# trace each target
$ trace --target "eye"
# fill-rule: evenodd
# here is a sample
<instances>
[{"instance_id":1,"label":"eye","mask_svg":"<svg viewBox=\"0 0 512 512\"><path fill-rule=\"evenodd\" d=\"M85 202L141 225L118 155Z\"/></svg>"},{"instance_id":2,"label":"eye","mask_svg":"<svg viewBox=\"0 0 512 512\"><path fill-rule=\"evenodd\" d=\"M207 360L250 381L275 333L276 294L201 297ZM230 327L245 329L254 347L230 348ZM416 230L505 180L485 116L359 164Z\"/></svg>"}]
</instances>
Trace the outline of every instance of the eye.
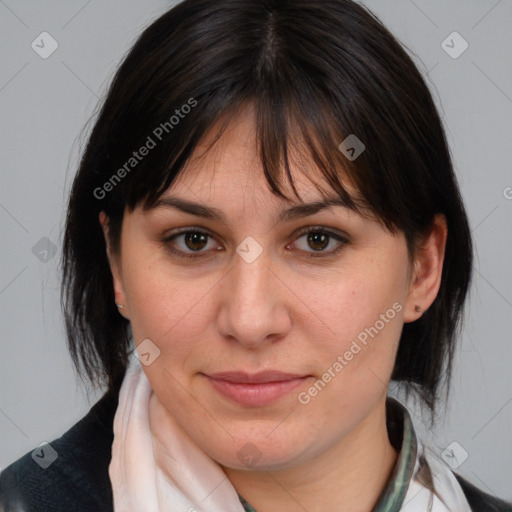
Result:
<instances>
[{"instance_id":1,"label":"eye","mask_svg":"<svg viewBox=\"0 0 512 512\"><path fill-rule=\"evenodd\" d=\"M326 228L306 228L299 231L297 240L304 239L305 243L299 244L303 246L298 248L303 252L310 253L306 257L325 257L334 255L350 242L345 236L325 229ZM331 246L335 247L328 250L324 250ZM297 246L297 241L293 243ZM308 248L313 250L311 252Z\"/></svg>"},{"instance_id":2,"label":"eye","mask_svg":"<svg viewBox=\"0 0 512 512\"><path fill-rule=\"evenodd\" d=\"M219 251L223 248L217 244L211 234L207 231L189 228L188 229L169 235L161 239L161 244L172 254L182 258L199 258L205 256L209 250L215 250ZM303 252L307 253L307 257L326 257L334 255L350 242L347 237L323 228L313 228L309 227L303 229L298 232L296 240L292 245L299 245L299 250ZM304 243L296 244L300 239L304 239ZM328 250L325 249L334 245L335 247Z\"/></svg>"},{"instance_id":3,"label":"eye","mask_svg":"<svg viewBox=\"0 0 512 512\"><path fill-rule=\"evenodd\" d=\"M202 257L208 249L222 249L214 241L212 235L208 232L196 229L189 229L164 237L161 241L162 245L171 253L184 258L195 258ZM210 248L207 247L210 242Z\"/></svg>"}]
</instances>

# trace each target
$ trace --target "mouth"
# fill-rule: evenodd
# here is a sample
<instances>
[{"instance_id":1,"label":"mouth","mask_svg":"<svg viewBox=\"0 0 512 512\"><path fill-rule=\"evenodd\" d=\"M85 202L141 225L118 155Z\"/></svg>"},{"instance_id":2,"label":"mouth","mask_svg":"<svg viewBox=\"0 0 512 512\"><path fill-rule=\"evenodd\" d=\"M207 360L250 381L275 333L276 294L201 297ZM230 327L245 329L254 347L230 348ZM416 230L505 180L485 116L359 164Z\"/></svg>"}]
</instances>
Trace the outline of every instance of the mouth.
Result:
<instances>
[{"instance_id":1,"label":"mouth","mask_svg":"<svg viewBox=\"0 0 512 512\"><path fill-rule=\"evenodd\" d=\"M223 396L239 404L254 407L259 407L273 403L288 394L294 389L313 376L309 375L292 374L271 370L254 374L250 374L243 372L225 372L209 374L203 374L214 389Z\"/></svg>"}]
</instances>

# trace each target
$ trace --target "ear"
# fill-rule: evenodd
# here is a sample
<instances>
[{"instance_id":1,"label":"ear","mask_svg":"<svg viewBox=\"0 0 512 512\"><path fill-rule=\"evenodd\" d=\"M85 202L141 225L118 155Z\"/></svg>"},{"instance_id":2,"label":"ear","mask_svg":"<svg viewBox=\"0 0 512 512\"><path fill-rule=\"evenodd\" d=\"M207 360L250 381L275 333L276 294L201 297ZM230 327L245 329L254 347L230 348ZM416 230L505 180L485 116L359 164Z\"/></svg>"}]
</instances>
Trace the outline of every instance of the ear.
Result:
<instances>
[{"instance_id":1,"label":"ear","mask_svg":"<svg viewBox=\"0 0 512 512\"><path fill-rule=\"evenodd\" d=\"M129 320L129 316L126 298L123 285L121 268L119 255L113 253L111 247L109 236L109 219L105 213L102 210L99 214L99 221L102 227L106 245L107 256L113 279L113 286L115 298L115 302L119 309L120 314Z\"/></svg>"},{"instance_id":2,"label":"ear","mask_svg":"<svg viewBox=\"0 0 512 512\"><path fill-rule=\"evenodd\" d=\"M447 225L445 215L439 214L434 217L432 225L422 241L415 256L408 294L405 306L404 322L411 322L416 320L430 307L438 293L440 287L445 251L447 235Z\"/></svg>"}]
</instances>

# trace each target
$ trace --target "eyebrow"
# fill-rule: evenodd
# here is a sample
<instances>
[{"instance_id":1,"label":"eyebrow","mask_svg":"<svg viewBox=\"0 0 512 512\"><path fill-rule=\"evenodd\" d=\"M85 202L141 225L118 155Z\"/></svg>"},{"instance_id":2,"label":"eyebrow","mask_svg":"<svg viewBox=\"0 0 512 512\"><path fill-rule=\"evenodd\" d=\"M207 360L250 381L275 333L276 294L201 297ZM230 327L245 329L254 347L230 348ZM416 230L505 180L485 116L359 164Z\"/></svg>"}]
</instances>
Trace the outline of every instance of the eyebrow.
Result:
<instances>
[{"instance_id":1,"label":"eyebrow","mask_svg":"<svg viewBox=\"0 0 512 512\"><path fill-rule=\"evenodd\" d=\"M172 208L186 213L227 224L227 220L225 214L219 209L174 196L173 197L159 198L151 209L152 210L159 208ZM346 202L342 198L336 197L325 200L295 205L281 211L277 218L277 222L283 222L312 215L320 211L335 206L347 208Z\"/></svg>"}]
</instances>

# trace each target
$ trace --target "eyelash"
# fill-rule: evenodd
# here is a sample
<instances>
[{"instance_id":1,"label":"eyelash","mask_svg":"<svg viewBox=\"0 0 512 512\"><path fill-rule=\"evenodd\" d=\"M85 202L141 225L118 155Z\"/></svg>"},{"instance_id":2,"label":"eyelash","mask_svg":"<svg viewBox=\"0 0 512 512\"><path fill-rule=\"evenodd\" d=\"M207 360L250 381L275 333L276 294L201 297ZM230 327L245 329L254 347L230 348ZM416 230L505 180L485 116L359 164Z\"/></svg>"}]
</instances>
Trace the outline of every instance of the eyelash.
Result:
<instances>
[{"instance_id":1,"label":"eyelash","mask_svg":"<svg viewBox=\"0 0 512 512\"><path fill-rule=\"evenodd\" d=\"M340 244L338 247L329 251L321 251L309 253L309 251L304 251L308 254L307 258L324 258L332 256L336 254L346 245L350 243L346 237L323 228L317 227L310 227L299 230L296 236L296 240L306 234L322 234L326 235L330 238L337 240ZM189 259L204 257L203 251L198 251L194 253L189 253L179 250L177 250L171 246L171 242L179 236L194 233L204 234L211 238L214 238L212 234L206 230L194 228L189 228L165 237L160 240L162 246L164 246L166 250L179 257Z\"/></svg>"}]
</instances>

